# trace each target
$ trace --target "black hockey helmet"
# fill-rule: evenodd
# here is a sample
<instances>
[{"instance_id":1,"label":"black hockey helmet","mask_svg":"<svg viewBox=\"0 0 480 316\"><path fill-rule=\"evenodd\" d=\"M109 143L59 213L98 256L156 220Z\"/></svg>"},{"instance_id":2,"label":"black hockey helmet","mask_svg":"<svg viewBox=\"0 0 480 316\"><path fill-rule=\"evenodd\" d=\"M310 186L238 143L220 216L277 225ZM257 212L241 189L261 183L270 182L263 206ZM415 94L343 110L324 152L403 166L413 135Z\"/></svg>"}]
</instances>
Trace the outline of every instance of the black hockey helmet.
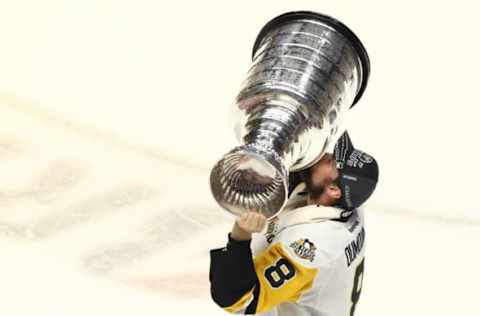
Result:
<instances>
[{"instance_id":1,"label":"black hockey helmet","mask_svg":"<svg viewBox=\"0 0 480 316\"><path fill-rule=\"evenodd\" d=\"M371 156L364 152L354 148L348 133L344 132L335 145L334 154L339 175L336 181L342 193L338 206L348 211L352 211L360 206L371 196L374 191L378 181L379 171L378 165L375 159Z\"/></svg>"}]
</instances>

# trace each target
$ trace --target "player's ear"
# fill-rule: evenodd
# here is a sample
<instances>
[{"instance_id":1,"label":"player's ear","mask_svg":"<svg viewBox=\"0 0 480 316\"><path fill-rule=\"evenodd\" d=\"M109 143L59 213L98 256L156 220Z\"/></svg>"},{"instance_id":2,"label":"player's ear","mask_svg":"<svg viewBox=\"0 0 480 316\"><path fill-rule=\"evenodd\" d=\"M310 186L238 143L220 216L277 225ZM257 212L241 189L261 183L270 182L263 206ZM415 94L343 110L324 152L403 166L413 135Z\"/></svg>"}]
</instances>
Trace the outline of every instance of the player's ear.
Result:
<instances>
[{"instance_id":1,"label":"player's ear","mask_svg":"<svg viewBox=\"0 0 480 316\"><path fill-rule=\"evenodd\" d=\"M342 195L342 193L339 187L335 184L330 184L328 187L328 191L330 196L334 199L340 199L340 198Z\"/></svg>"}]
</instances>

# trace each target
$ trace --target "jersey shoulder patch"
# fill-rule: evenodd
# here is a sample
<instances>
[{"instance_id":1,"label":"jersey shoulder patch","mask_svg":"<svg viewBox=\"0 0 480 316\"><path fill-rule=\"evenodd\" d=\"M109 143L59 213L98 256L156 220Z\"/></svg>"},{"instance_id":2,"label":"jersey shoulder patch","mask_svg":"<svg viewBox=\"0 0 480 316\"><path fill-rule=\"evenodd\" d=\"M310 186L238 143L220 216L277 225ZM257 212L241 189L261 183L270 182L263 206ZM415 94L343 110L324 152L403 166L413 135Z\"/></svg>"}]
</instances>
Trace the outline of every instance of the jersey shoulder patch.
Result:
<instances>
[{"instance_id":1,"label":"jersey shoulder patch","mask_svg":"<svg viewBox=\"0 0 480 316\"><path fill-rule=\"evenodd\" d=\"M291 243L290 243L289 247L293 249L294 254L301 258L301 259L308 260L308 261L313 262L315 258L317 249L314 243L307 238L301 238Z\"/></svg>"},{"instance_id":2,"label":"jersey shoulder patch","mask_svg":"<svg viewBox=\"0 0 480 316\"><path fill-rule=\"evenodd\" d=\"M323 222L303 224L289 227L284 230L278 235L278 239L283 245L289 255L301 264L307 267L324 268L329 268L339 256L343 254L346 234L335 222L327 221Z\"/></svg>"}]
</instances>

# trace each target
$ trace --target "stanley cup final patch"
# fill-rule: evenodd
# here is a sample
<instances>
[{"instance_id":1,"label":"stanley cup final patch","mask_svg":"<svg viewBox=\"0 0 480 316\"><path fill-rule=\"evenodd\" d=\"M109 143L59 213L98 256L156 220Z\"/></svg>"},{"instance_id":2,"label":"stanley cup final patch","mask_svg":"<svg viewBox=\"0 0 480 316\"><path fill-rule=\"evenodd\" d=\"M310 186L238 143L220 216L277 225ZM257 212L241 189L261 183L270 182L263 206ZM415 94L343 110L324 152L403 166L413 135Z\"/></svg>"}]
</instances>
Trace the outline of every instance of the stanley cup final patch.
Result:
<instances>
[{"instance_id":1,"label":"stanley cup final patch","mask_svg":"<svg viewBox=\"0 0 480 316\"><path fill-rule=\"evenodd\" d=\"M290 246L294 251L296 255L303 259L308 260L311 262L314 260L316 252L316 248L314 244L310 241L307 239L300 239L290 244Z\"/></svg>"}]
</instances>

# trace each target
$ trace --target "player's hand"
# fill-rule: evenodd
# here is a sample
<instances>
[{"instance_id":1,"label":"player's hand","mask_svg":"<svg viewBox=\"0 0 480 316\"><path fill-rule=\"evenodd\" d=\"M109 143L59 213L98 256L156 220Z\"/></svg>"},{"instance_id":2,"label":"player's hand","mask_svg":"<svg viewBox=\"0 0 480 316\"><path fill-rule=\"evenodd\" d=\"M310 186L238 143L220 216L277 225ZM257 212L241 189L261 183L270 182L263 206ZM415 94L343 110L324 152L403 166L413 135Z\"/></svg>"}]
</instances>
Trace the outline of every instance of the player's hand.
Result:
<instances>
[{"instance_id":1,"label":"player's hand","mask_svg":"<svg viewBox=\"0 0 480 316\"><path fill-rule=\"evenodd\" d=\"M261 232L264 228L267 222L267 220L265 216L259 213L253 212L245 212L238 218L237 218L236 222L240 228L247 232L252 233L256 233Z\"/></svg>"},{"instance_id":2,"label":"player's hand","mask_svg":"<svg viewBox=\"0 0 480 316\"><path fill-rule=\"evenodd\" d=\"M255 212L245 212L238 217L233 228L231 233L231 237L236 240L247 240L251 239L252 233L257 233L262 231L265 227L267 222L267 218L263 215L259 213Z\"/></svg>"}]
</instances>

